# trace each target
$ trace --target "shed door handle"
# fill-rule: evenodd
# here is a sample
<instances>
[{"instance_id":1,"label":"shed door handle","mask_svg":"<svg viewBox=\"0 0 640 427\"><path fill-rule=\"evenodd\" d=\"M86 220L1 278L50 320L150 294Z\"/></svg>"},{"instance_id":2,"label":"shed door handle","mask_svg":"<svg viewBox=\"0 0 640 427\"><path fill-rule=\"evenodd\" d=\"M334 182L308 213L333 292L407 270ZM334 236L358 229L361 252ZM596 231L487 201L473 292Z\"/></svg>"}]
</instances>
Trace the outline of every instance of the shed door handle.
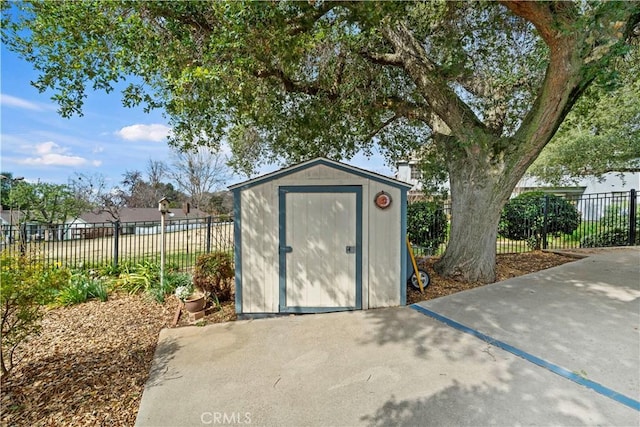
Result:
<instances>
[{"instance_id":1,"label":"shed door handle","mask_svg":"<svg viewBox=\"0 0 640 427\"><path fill-rule=\"evenodd\" d=\"M290 246L283 246L285 247L281 247L280 250L283 253L289 253L293 252L293 248Z\"/></svg>"},{"instance_id":2,"label":"shed door handle","mask_svg":"<svg viewBox=\"0 0 640 427\"><path fill-rule=\"evenodd\" d=\"M346 246L346 253L349 254L355 254L356 252L356 246Z\"/></svg>"}]
</instances>

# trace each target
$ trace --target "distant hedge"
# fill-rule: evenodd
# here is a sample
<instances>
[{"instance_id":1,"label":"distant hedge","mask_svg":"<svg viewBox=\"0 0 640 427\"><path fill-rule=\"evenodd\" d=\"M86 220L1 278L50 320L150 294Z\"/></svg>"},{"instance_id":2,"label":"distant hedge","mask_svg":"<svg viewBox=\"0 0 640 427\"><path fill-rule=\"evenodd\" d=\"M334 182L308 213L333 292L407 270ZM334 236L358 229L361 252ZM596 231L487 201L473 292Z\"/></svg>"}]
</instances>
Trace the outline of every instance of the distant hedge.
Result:
<instances>
[{"instance_id":1,"label":"distant hedge","mask_svg":"<svg viewBox=\"0 0 640 427\"><path fill-rule=\"evenodd\" d=\"M435 202L430 202L422 201L409 204L407 211L407 234L412 244L425 248L429 253L433 254L437 249L446 239L447 219L442 204Z\"/></svg>"},{"instance_id":2,"label":"distant hedge","mask_svg":"<svg viewBox=\"0 0 640 427\"><path fill-rule=\"evenodd\" d=\"M629 209L626 203L609 205L604 215L599 221L601 228L598 232L587 235L580 242L580 247L595 247L624 246L629 244L630 224ZM635 241L632 243L636 245L640 244L640 211L636 211L635 222Z\"/></svg>"},{"instance_id":3,"label":"distant hedge","mask_svg":"<svg viewBox=\"0 0 640 427\"><path fill-rule=\"evenodd\" d=\"M585 237L581 240L580 245L582 247L600 247L623 246L628 244L628 231L621 228L613 228L615 229L610 229L597 234L592 234Z\"/></svg>"},{"instance_id":4,"label":"distant hedge","mask_svg":"<svg viewBox=\"0 0 640 427\"><path fill-rule=\"evenodd\" d=\"M532 249L540 249L543 231L545 227L545 206L548 202L548 210L546 214L546 230L548 234L569 234L578 228L580 221L580 214L576 208L564 198L551 194L540 192L528 192L520 195L508 201L502 212L498 230L499 235L512 240L527 240Z\"/></svg>"}]
</instances>

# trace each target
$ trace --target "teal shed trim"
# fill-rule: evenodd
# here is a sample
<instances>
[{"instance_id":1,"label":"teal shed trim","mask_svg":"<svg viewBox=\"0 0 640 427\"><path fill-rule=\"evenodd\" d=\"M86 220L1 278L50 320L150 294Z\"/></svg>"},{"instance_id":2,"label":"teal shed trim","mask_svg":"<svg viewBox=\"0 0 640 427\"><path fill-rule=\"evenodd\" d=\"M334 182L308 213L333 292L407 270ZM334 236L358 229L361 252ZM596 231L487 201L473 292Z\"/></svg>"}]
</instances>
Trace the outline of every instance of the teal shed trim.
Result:
<instances>
[{"instance_id":1,"label":"teal shed trim","mask_svg":"<svg viewBox=\"0 0 640 427\"><path fill-rule=\"evenodd\" d=\"M412 186L404 182L372 172L325 158L316 158L258 177L228 187L234 195L234 259L236 268L235 277L235 306L237 314L253 314L244 312L243 301L243 283L242 260L243 247L242 224L242 191L320 165L386 185L400 190L400 216L401 220L400 229L400 305L406 305L407 290L406 286L408 274L407 263L408 254L405 240L407 227L407 192ZM362 219L363 211L362 188L359 189L357 206L357 231L358 235L357 266L357 283L356 307L340 308L312 307L295 308L283 306L283 294L278 295L281 303L280 312L321 312L356 309L361 309L363 300L362 265L363 255L362 240L363 226ZM319 187L333 191L342 187L359 187L347 183L343 186L331 185L306 185L302 179L300 186L288 184L281 186L290 188L307 189ZM282 293L282 276L286 271L286 265L282 268L282 257L279 256L280 293ZM278 215L285 215L280 206L275 206L279 211ZM281 228L283 217L278 217L277 221ZM279 204L283 203L278 195Z\"/></svg>"}]
</instances>

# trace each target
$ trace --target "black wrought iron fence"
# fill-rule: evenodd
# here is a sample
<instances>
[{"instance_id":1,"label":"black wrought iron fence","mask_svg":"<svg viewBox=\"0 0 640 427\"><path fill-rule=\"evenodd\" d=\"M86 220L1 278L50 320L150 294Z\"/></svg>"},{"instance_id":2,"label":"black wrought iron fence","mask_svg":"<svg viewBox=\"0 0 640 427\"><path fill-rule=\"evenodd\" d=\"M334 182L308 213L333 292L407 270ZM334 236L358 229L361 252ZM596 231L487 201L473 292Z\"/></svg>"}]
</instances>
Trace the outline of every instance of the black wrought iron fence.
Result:
<instances>
[{"instance_id":1,"label":"black wrought iron fence","mask_svg":"<svg viewBox=\"0 0 640 427\"><path fill-rule=\"evenodd\" d=\"M3 225L1 242L3 250L17 252L36 251L48 263L57 263L70 267L111 265L115 266L134 265L147 261L156 263L160 262L162 244L162 237L160 221L122 223L118 222L84 223L78 221L49 228L39 224ZM183 219L177 221L167 220L165 227L165 263L183 270L193 266L198 255L215 251L233 252L233 221L227 216Z\"/></svg>"},{"instance_id":2,"label":"black wrought iron fence","mask_svg":"<svg viewBox=\"0 0 640 427\"><path fill-rule=\"evenodd\" d=\"M624 192L588 194L547 194L539 195L527 205L530 211L517 217L517 230L509 230L502 221L496 245L497 253L508 253L525 252L537 249L563 249L635 245L640 245L640 213L638 209L639 196L636 189ZM435 251L421 247L420 242L413 242L415 252L420 255L439 255L443 253L448 242L448 234L451 217L451 206L447 201L442 207L446 215L447 227L433 227L445 230L444 242ZM558 197L568 203L557 203ZM576 218L571 217L573 209Z\"/></svg>"},{"instance_id":3,"label":"black wrought iron fence","mask_svg":"<svg viewBox=\"0 0 640 427\"><path fill-rule=\"evenodd\" d=\"M578 195L565 195L561 197L577 212L578 221L564 228L558 223L566 220L566 206L560 211L559 204L552 201L554 196L549 194L540 196L536 201L537 215L520 217L521 232L509 236L502 227L496 243L497 253L527 252L536 249L562 249L633 245L640 245L640 213L638 209L638 194L635 189L627 192ZM5 251L37 251L46 262L74 267L111 265L116 266L133 265L147 261L160 263L162 240L159 220L154 222L102 223L72 223L50 227L37 224L3 225L0 237L0 247ZM233 223L229 216L167 220L165 231L165 255L167 265L183 269L192 268L198 255L218 250L232 252L234 244ZM419 242L413 242L416 255L441 255L447 246L451 214L450 204L443 204L445 226L435 228L444 232L444 242L434 249L422 247ZM434 216L442 220L443 216Z\"/></svg>"}]
</instances>

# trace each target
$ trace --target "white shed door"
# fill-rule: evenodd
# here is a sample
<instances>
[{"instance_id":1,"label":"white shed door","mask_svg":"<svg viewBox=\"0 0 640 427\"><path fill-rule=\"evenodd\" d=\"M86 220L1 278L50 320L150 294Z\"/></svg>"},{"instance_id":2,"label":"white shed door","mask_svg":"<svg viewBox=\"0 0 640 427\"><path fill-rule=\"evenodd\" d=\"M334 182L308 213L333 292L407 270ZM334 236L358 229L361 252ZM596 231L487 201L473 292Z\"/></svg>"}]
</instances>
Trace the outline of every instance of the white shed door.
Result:
<instances>
[{"instance_id":1,"label":"white shed door","mask_svg":"<svg viewBox=\"0 0 640 427\"><path fill-rule=\"evenodd\" d=\"M280 267L285 269L281 273L281 311L312 312L355 309L361 308L360 271L361 250L358 213L360 198L359 187L287 187L281 193L281 209L284 208L284 218L281 217L281 254ZM343 190L336 193L337 188Z\"/></svg>"}]
</instances>

